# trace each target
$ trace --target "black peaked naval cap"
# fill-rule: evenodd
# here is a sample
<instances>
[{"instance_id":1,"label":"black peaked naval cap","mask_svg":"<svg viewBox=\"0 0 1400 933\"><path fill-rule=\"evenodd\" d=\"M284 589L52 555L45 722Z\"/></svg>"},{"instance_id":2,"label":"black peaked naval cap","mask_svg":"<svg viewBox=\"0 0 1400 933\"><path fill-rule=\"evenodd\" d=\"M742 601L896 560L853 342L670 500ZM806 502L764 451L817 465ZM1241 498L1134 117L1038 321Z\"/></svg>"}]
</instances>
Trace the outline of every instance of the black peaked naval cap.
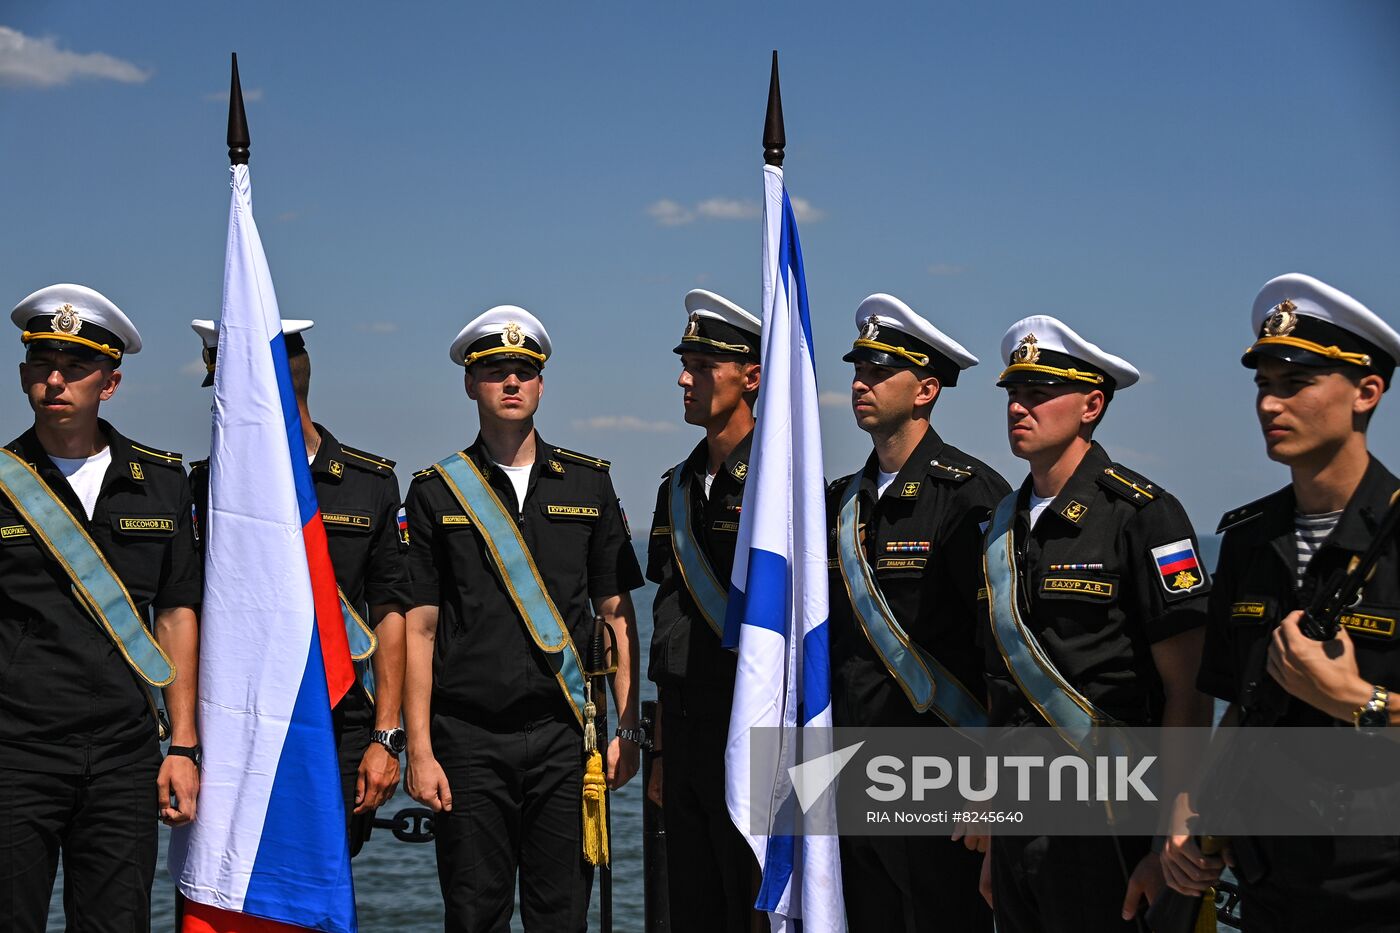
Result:
<instances>
[{"instance_id":1,"label":"black peaked naval cap","mask_svg":"<svg viewBox=\"0 0 1400 933\"><path fill-rule=\"evenodd\" d=\"M1400 354L1400 335L1375 313L1353 297L1313 277L1294 272L1269 280L1255 299L1251 318L1257 338L1240 359L1246 367L1255 368L1260 354L1304 366L1324 368L1345 367L1380 375L1388 389Z\"/></svg>"},{"instance_id":2,"label":"black peaked naval cap","mask_svg":"<svg viewBox=\"0 0 1400 933\"><path fill-rule=\"evenodd\" d=\"M679 345L673 348L674 353L701 353L741 358L750 362L759 362L761 354L761 321L735 303L713 292L702 289L694 289L685 295L685 308L689 317Z\"/></svg>"}]
</instances>

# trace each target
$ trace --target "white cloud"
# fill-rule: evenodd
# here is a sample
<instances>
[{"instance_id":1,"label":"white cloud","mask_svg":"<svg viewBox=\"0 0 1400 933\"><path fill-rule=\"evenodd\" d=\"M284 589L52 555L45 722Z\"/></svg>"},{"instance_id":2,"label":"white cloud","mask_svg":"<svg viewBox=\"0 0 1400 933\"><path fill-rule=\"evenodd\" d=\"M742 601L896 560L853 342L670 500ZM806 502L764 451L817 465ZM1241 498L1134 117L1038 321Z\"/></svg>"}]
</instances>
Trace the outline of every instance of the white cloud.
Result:
<instances>
[{"instance_id":1,"label":"white cloud","mask_svg":"<svg viewBox=\"0 0 1400 933\"><path fill-rule=\"evenodd\" d=\"M820 405L824 407L849 407L851 400L851 396L849 392L828 390L819 392L818 400Z\"/></svg>"},{"instance_id":2,"label":"white cloud","mask_svg":"<svg viewBox=\"0 0 1400 933\"><path fill-rule=\"evenodd\" d=\"M572 423L574 428L584 430L623 431L637 433L664 433L677 430L676 425L668 421L649 421L630 415L610 415L579 419L575 419Z\"/></svg>"},{"instance_id":3,"label":"white cloud","mask_svg":"<svg viewBox=\"0 0 1400 933\"><path fill-rule=\"evenodd\" d=\"M181 366L178 372L183 376L191 377L202 376L207 372L206 364L200 359L198 360L193 360Z\"/></svg>"},{"instance_id":4,"label":"white cloud","mask_svg":"<svg viewBox=\"0 0 1400 933\"><path fill-rule=\"evenodd\" d=\"M300 218L300 212L291 210L282 212L275 216L274 222L279 223L290 223Z\"/></svg>"},{"instance_id":5,"label":"white cloud","mask_svg":"<svg viewBox=\"0 0 1400 933\"><path fill-rule=\"evenodd\" d=\"M710 198L697 203L694 213L706 219L721 220L736 220L755 219L761 216L760 208L757 202L730 198Z\"/></svg>"},{"instance_id":6,"label":"white cloud","mask_svg":"<svg viewBox=\"0 0 1400 933\"><path fill-rule=\"evenodd\" d=\"M966 271L966 266L958 264L943 262L932 263L928 268L928 273L933 276L938 277L949 277L959 275Z\"/></svg>"},{"instance_id":7,"label":"white cloud","mask_svg":"<svg viewBox=\"0 0 1400 933\"><path fill-rule=\"evenodd\" d=\"M385 334L389 334L397 332L399 328L397 323L388 321L374 321L372 322L363 322L355 325L355 330L362 333Z\"/></svg>"},{"instance_id":8,"label":"white cloud","mask_svg":"<svg viewBox=\"0 0 1400 933\"><path fill-rule=\"evenodd\" d=\"M228 104L230 97L230 90L222 90L203 95L203 99L208 102L218 102ZM263 100L264 92L262 88L243 89L242 95L245 103L256 102Z\"/></svg>"},{"instance_id":9,"label":"white cloud","mask_svg":"<svg viewBox=\"0 0 1400 933\"><path fill-rule=\"evenodd\" d=\"M721 197L712 197L701 200L690 206L672 199L659 199L648 205L645 212L660 226L677 226L690 224L698 220L715 221L745 221L758 219L762 212L761 206L757 201L737 198ZM802 198L792 198L794 212L798 220L804 222L817 222L826 216L825 212L812 206L810 202Z\"/></svg>"},{"instance_id":10,"label":"white cloud","mask_svg":"<svg viewBox=\"0 0 1400 933\"><path fill-rule=\"evenodd\" d=\"M646 210L647 214L655 220L660 226L676 226L690 223L695 219L694 214L679 203L668 199L661 199L650 204Z\"/></svg>"},{"instance_id":11,"label":"white cloud","mask_svg":"<svg viewBox=\"0 0 1400 933\"><path fill-rule=\"evenodd\" d=\"M33 38L7 26L0 26L0 85L24 86L46 88L69 84L76 79L89 78L132 84L144 83L153 73L129 62L101 52L79 53L59 49L54 38Z\"/></svg>"},{"instance_id":12,"label":"white cloud","mask_svg":"<svg viewBox=\"0 0 1400 933\"><path fill-rule=\"evenodd\" d=\"M799 222L817 222L825 218L826 212L815 207L805 198L790 196L795 217Z\"/></svg>"}]
</instances>

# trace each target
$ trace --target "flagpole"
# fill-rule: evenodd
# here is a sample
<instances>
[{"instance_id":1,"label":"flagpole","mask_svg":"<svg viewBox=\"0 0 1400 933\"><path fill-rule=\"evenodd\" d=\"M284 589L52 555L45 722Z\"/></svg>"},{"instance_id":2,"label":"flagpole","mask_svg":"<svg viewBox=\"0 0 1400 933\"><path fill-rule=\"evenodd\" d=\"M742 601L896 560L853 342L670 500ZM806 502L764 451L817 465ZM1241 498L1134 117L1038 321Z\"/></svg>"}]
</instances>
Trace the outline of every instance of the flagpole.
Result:
<instances>
[{"instance_id":1,"label":"flagpole","mask_svg":"<svg viewBox=\"0 0 1400 933\"><path fill-rule=\"evenodd\" d=\"M784 160L785 134L781 99L777 50L773 50L767 108L763 135L764 163L781 168Z\"/></svg>"},{"instance_id":2,"label":"flagpole","mask_svg":"<svg viewBox=\"0 0 1400 933\"><path fill-rule=\"evenodd\" d=\"M248 164L250 140L241 86L236 51L232 55L231 81L229 101L227 141L231 165Z\"/></svg>"}]
</instances>

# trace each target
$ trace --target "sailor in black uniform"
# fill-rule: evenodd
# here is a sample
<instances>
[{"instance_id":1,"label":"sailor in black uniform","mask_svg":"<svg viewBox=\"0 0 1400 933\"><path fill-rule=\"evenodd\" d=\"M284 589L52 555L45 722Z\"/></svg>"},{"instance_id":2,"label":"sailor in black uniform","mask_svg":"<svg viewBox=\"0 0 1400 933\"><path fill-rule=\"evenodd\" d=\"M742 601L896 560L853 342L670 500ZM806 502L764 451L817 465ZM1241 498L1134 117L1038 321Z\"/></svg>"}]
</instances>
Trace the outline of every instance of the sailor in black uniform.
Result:
<instances>
[{"instance_id":1,"label":"sailor in black uniform","mask_svg":"<svg viewBox=\"0 0 1400 933\"><path fill-rule=\"evenodd\" d=\"M636 628L630 594L643 580L606 461L550 445L533 428L551 344L542 323L522 308L501 305L468 322L450 346L451 360L465 368L465 392L477 405L481 431L474 443L415 475L406 502L413 598L408 615L408 675L404 709L409 737L409 791L434 812L438 869L448 931L508 931L518 877L523 927L542 933L573 933L585 929L592 870L585 862L581 804L584 780L582 675L597 613L616 633L615 736L599 736L610 787L629 781L639 764Z\"/></svg>"},{"instance_id":2,"label":"sailor in black uniform","mask_svg":"<svg viewBox=\"0 0 1400 933\"><path fill-rule=\"evenodd\" d=\"M1000 349L1007 364L998 383L1008 391L1007 424L1012 453L1028 462L1031 472L1013 496L998 506L985 540L992 623L986 653L993 726L1048 725L1033 699L1040 688L1071 693L1066 708L1083 710L1094 723L1121 723L1134 726L1209 726L1210 699L1195 689L1210 582L1186 512L1170 493L1116 461L1092 438L1116 392L1136 384L1140 375L1128 361L1100 349L1054 317L1033 315L1007 330ZM989 850L990 884L999 932L1134 930L1133 918L1162 888L1161 870L1149 837L996 835ZM1034 639L1059 674L1053 678L1033 664L1015 664L1016 643ZM1015 599L1003 598L1013 573ZM1076 723L1061 723L1061 732L1072 732Z\"/></svg>"}]
</instances>

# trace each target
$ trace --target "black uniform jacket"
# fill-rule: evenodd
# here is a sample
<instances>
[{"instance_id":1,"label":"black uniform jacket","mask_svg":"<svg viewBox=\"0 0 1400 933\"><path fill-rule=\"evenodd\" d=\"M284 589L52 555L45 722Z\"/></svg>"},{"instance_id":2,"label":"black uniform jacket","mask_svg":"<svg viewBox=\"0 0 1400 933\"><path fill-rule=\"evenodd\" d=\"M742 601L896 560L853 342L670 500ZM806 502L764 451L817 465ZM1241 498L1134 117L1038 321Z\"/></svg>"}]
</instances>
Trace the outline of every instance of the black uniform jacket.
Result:
<instances>
[{"instance_id":1,"label":"black uniform jacket","mask_svg":"<svg viewBox=\"0 0 1400 933\"><path fill-rule=\"evenodd\" d=\"M1031 477L1019 488L1014 528L1022 618L1062 676L1101 711L1128 725L1160 725L1164 702L1163 687L1151 654L1151 645L1206 624L1206 606L1211 584L1187 515L1175 497L1117 463L1095 442L1058 496L1046 507L1033 530L1027 531ZM1043 724L1044 720L1017 687L990 631L984 636L993 725ZM1160 560L1189 551L1190 557L1159 564Z\"/></svg>"},{"instance_id":2,"label":"black uniform jacket","mask_svg":"<svg viewBox=\"0 0 1400 933\"><path fill-rule=\"evenodd\" d=\"M1291 485L1223 517L1220 530L1225 531L1210 604L1210 625L1198 685L1202 691L1231 702L1239 702L1246 678L1268 676L1260 666L1270 634L1286 613L1309 605L1320 587L1368 547L1400 481L1373 457L1360 484L1332 532L1308 564L1301 590L1298 586L1294 495ZM1383 553L1376 570L1355 604L1345 610L1340 620L1350 633L1362 679L1397 690L1400 686L1400 551L1393 542ZM1282 724L1318 726L1335 723L1328 715L1292 698ZM1250 656L1260 659L1251 666Z\"/></svg>"},{"instance_id":3,"label":"black uniform jacket","mask_svg":"<svg viewBox=\"0 0 1400 933\"><path fill-rule=\"evenodd\" d=\"M454 709L458 715L507 724L551 718L574 720L551 666L551 658L535 646L481 538L439 474L430 468L416 473L406 500L413 604L440 607L434 659L434 706ZM551 446L536 435L537 454L522 505L508 476L491 462L480 437L465 451L509 510L517 511L519 528L552 598L586 665L593 626L591 604L641 586L641 572L605 461Z\"/></svg>"},{"instance_id":4,"label":"black uniform jacket","mask_svg":"<svg viewBox=\"0 0 1400 933\"><path fill-rule=\"evenodd\" d=\"M7 499L0 496L0 755L6 768L68 774L98 773L157 755L159 739L144 687L110 638L75 600L69 576L38 542ZM191 495L180 456L130 442L104 421L98 421L112 456L90 521L77 496L45 452L32 429L6 446L30 463L90 535L124 584L148 629L153 621L152 610L198 606L202 599L201 568L193 534Z\"/></svg>"},{"instance_id":5,"label":"black uniform jacket","mask_svg":"<svg viewBox=\"0 0 1400 933\"><path fill-rule=\"evenodd\" d=\"M854 616L837 560L836 526L840 503L850 482L860 483L860 507L866 556L880 590L905 633L957 677L976 699L985 700L977 632L986 622L986 595L982 589L980 541L984 524L1010 487L994 469L947 443L930 427L883 496L877 499L878 461L873 452L861 472L836 480L828 490L832 686L834 723L839 726L929 724L937 721L933 714L917 715L906 695L888 671Z\"/></svg>"},{"instance_id":6,"label":"black uniform jacket","mask_svg":"<svg viewBox=\"0 0 1400 933\"><path fill-rule=\"evenodd\" d=\"M720 647L720 640L700 613L677 567L672 544L669 502L672 470L666 471L659 486L648 546L647 578L658 585L653 607L653 631L648 676L664 693L680 689L696 700L696 711L713 710L714 715L728 718L736 669L736 653ZM708 459L707 443L702 439L682 466L690 506L691 530L722 588L728 591L752 440L752 432L735 447L714 476L708 498L703 491Z\"/></svg>"},{"instance_id":7,"label":"black uniform jacket","mask_svg":"<svg viewBox=\"0 0 1400 933\"><path fill-rule=\"evenodd\" d=\"M310 468L337 584L368 625L370 621L369 605L397 604L406 608L411 601L405 544L398 525L399 489L392 461L342 444L325 427L315 424L322 440ZM190 478L202 531L208 502L208 460L192 462ZM345 715L355 712L346 726L373 720L363 691L351 689L336 708Z\"/></svg>"}]
</instances>

